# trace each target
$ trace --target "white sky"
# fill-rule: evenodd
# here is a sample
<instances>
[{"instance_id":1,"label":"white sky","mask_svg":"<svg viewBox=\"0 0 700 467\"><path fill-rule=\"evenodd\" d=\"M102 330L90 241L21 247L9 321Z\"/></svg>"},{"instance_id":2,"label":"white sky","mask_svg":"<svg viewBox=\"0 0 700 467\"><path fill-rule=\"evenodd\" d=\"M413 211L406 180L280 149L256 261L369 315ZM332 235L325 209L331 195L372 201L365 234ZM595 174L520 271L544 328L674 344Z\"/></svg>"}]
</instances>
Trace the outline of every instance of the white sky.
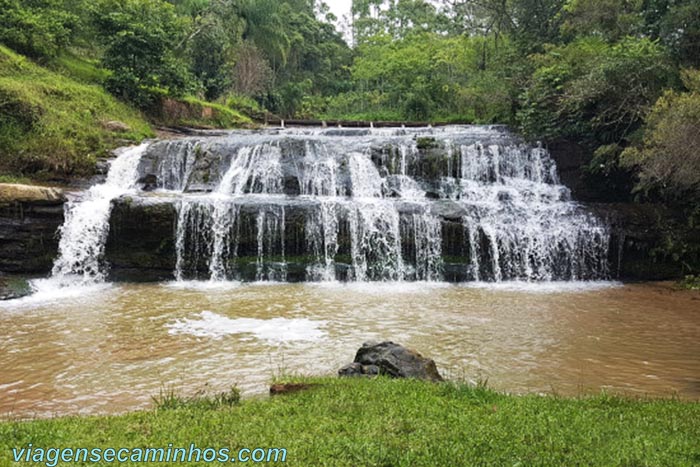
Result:
<instances>
[{"instance_id":1,"label":"white sky","mask_svg":"<svg viewBox=\"0 0 700 467\"><path fill-rule=\"evenodd\" d=\"M350 12L352 0L324 0L329 6L331 10L338 18L340 20L346 15Z\"/></svg>"}]
</instances>

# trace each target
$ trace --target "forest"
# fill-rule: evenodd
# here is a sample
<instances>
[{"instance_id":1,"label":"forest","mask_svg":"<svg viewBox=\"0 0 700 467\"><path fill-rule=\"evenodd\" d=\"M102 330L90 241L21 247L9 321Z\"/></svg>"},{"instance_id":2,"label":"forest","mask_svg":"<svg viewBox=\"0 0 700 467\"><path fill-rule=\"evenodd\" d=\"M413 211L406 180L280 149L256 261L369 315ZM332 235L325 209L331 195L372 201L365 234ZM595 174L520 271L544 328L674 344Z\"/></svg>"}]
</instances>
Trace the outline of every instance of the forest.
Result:
<instances>
[{"instance_id":1,"label":"forest","mask_svg":"<svg viewBox=\"0 0 700 467\"><path fill-rule=\"evenodd\" d=\"M0 152L4 177L49 177L90 173L99 154L119 140L148 137L152 122L239 126L269 112L282 118L299 118L508 124L532 141L569 141L583 147L591 157L585 169L597 184L606 186L608 201L660 201L679 206L693 225L700 217L700 4L695 0L457 0L434 2L422 0L353 0L350 16L336 19L324 2L313 0L1 0L0 41ZM205 123L178 118L172 102L193 106L209 105L217 119ZM132 122L118 138L94 128L97 114L102 121L112 115ZM72 95L88 115L84 118L74 111L59 112ZM105 90L116 99L93 95ZM87 105L89 93L100 103ZM56 84L65 79L71 81L62 88Z\"/></svg>"}]
</instances>

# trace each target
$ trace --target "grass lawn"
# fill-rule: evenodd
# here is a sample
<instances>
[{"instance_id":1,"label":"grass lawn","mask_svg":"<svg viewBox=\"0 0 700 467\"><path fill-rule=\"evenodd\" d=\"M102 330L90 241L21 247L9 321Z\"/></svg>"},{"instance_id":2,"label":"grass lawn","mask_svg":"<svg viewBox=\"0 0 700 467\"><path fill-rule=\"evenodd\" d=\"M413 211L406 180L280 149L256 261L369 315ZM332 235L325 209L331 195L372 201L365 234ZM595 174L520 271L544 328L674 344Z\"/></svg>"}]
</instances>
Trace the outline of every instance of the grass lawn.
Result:
<instances>
[{"instance_id":1,"label":"grass lawn","mask_svg":"<svg viewBox=\"0 0 700 467\"><path fill-rule=\"evenodd\" d=\"M11 465L11 448L33 447L115 447L185 447L195 442L198 447L229 448L233 452L243 448L274 447L287 449L286 465L305 466L449 466L472 465L523 466L700 466L700 403L674 400L631 399L604 395L574 399L535 395L515 396L500 394L488 389L450 383L434 384L413 380L316 378L303 381L313 384L310 390L268 398L253 399L229 406L230 400L218 399L213 403L166 401L170 407L112 417L67 418L0 423L0 465Z\"/></svg>"}]
</instances>

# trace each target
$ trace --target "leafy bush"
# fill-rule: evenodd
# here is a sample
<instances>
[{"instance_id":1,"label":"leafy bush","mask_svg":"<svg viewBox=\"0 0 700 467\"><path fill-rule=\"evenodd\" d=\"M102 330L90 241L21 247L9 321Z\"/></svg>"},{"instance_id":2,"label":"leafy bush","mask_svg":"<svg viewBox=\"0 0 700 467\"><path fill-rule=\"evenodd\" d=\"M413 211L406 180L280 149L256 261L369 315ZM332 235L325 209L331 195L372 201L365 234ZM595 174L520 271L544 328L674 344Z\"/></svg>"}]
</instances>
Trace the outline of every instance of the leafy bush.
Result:
<instances>
[{"instance_id":1,"label":"leafy bush","mask_svg":"<svg viewBox=\"0 0 700 467\"><path fill-rule=\"evenodd\" d=\"M519 123L525 134L534 138L552 139L563 138L588 142L595 146L618 142L632 131L640 126L648 109L669 84L673 76L663 48L656 43L646 39L628 38L615 45L610 45L599 39L585 38L563 46L550 48L546 53L532 56L536 68L528 85L521 97L521 108L518 114Z\"/></svg>"},{"instance_id":2,"label":"leafy bush","mask_svg":"<svg viewBox=\"0 0 700 467\"><path fill-rule=\"evenodd\" d=\"M690 275L686 275L680 284L682 288L689 290L700 290L700 276Z\"/></svg>"}]
</instances>

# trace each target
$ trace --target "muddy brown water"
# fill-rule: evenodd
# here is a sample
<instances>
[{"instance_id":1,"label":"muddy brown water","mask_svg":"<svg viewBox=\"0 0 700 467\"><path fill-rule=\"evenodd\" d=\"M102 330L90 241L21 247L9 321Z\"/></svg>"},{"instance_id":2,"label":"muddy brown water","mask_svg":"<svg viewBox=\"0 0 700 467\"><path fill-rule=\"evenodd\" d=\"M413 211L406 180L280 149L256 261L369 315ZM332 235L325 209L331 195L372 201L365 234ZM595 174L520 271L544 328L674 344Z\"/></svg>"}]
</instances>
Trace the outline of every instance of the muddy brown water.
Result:
<instances>
[{"instance_id":1,"label":"muddy brown water","mask_svg":"<svg viewBox=\"0 0 700 467\"><path fill-rule=\"evenodd\" d=\"M161 390L174 390L185 395L204 389L216 393L236 384L246 395L265 394L273 377L284 374L328 375L352 360L356 350L366 340L394 340L433 358L444 375L453 379L484 380L493 388L514 393L553 393L573 395L606 392L700 400L700 293L677 291L667 284L657 284L461 285L416 283L394 284L229 284L187 283L183 284L106 285L90 289L78 289L0 303L0 417L28 418L70 414L114 413L147 408Z\"/></svg>"}]
</instances>

